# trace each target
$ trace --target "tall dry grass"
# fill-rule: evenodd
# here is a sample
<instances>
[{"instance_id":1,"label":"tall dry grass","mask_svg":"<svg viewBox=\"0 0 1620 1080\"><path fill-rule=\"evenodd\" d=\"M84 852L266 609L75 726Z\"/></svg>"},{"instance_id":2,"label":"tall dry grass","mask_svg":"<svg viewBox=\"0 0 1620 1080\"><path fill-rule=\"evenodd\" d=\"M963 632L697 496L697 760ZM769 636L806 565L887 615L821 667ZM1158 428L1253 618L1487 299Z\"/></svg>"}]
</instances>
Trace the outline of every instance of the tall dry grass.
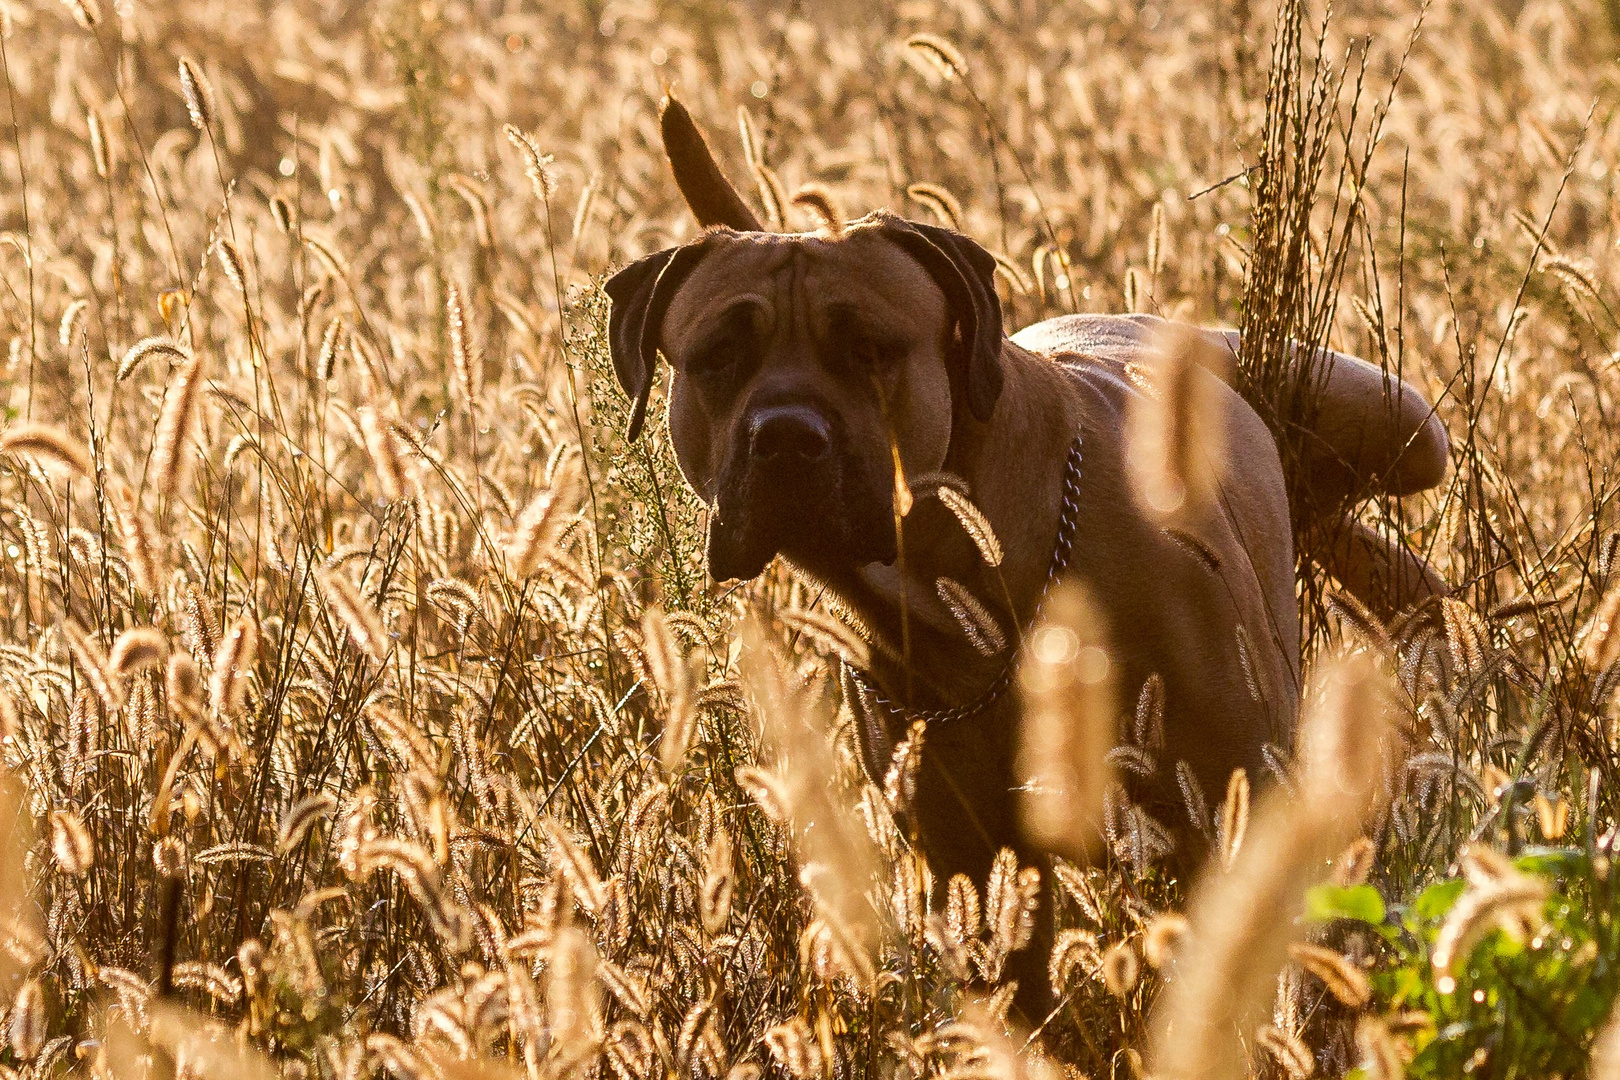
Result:
<instances>
[{"instance_id":1,"label":"tall dry grass","mask_svg":"<svg viewBox=\"0 0 1620 1080\"><path fill-rule=\"evenodd\" d=\"M0 137L0 723L16 826L4 836L4 1069L15 1074L469 1077L1009 1076L1054 1068L1039 1046L1095 1077L1150 1070L1149 1012L1179 963L1243 963L1166 863L1169 826L1110 796L1094 861L1052 866L1061 910L1049 967L1063 1003L1033 1040L1007 1029L1006 957L1029 940L1034 871L1003 860L987 884L934 881L903 835L912 739L883 790L863 783L833 669L858 643L785 573L723 593L702 577L701 509L682 486L657 422L633 445L605 350L602 273L694 233L658 151L656 100L672 87L704 122L769 222L809 230L880 205L966 229L1002 257L1010 324L1074 310L1136 310L1248 328L1245 377L1280 401L1276 362L1286 337L1334 344L1426 386L1452 430L1454 473L1437 495L1359 511L1431 556L1458 591L1425 617L1385 627L1302 566L1313 641L1341 638L1395 674L1387 706L1400 737L1352 849L1333 866L1287 862L1275 803L1318 774L1289 767L1185 799L1217 857L1197 897L1239 904L1241 868L1272 866L1271 910L1294 911L1306 883L1373 884L1394 909L1450 875L1467 891L1445 919L1446 965L1429 974L1425 941L1326 924L1308 942L1269 940L1272 1024L1230 1035L1238 1070L1394 1075L1462 1046L1475 1075L1579 1070L1614 991L1615 615L1617 126L1612 62L1620 20L1597 0L1426 8L1360 4L1333 16L1248 4L917 2L882 6L462 2L141 4L76 0L4 8ZM1592 931L1547 988L1491 983L1457 956L1462 942L1533 940L1573 910ZM1157 770L1150 692L1109 768ZM1210 1021L1205 969L1176 991L1187 1024ZM1550 880L1489 853L1542 857ZM1554 883L1570 910L1535 906Z\"/></svg>"}]
</instances>

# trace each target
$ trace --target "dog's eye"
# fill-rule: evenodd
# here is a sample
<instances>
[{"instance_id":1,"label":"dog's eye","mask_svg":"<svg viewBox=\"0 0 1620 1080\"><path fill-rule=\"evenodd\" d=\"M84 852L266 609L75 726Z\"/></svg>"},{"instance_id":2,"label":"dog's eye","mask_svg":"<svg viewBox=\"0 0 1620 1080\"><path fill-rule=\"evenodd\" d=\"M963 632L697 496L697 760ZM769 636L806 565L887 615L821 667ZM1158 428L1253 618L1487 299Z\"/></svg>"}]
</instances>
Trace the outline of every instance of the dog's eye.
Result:
<instances>
[{"instance_id":1,"label":"dog's eye","mask_svg":"<svg viewBox=\"0 0 1620 1080\"><path fill-rule=\"evenodd\" d=\"M724 338L711 343L696 353L688 362L689 369L695 373L717 373L736 366L745 361L752 354L754 342L744 335L729 335Z\"/></svg>"},{"instance_id":2,"label":"dog's eye","mask_svg":"<svg viewBox=\"0 0 1620 1080\"><path fill-rule=\"evenodd\" d=\"M864 334L852 334L845 339L843 352L850 365L864 372L881 372L894 366L903 351L892 343Z\"/></svg>"}]
</instances>

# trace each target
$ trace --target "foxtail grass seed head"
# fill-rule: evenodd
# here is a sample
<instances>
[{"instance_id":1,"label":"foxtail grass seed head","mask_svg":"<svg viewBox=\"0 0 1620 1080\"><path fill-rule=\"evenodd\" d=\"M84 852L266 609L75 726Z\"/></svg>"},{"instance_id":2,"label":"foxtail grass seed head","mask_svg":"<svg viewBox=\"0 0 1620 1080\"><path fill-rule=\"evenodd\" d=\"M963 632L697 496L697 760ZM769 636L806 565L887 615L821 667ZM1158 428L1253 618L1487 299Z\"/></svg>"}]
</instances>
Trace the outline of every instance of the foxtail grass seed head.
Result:
<instances>
[{"instance_id":1,"label":"foxtail grass seed head","mask_svg":"<svg viewBox=\"0 0 1620 1080\"><path fill-rule=\"evenodd\" d=\"M1360 1059L1359 1066L1368 1080L1402 1080L1406 1074L1405 1061L1397 1042L1383 1019L1372 1015L1363 1015L1357 1021L1354 1040ZM1591 1076L1592 1080L1609 1080L1608 1075L1600 1072L1596 1065L1596 1053L1594 1053L1594 1066Z\"/></svg>"},{"instance_id":2,"label":"foxtail grass seed head","mask_svg":"<svg viewBox=\"0 0 1620 1080\"><path fill-rule=\"evenodd\" d=\"M793 801L792 790L781 777L756 767L744 765L737 768L734 777L740 789L756 804L767 819L779 825L787 825L792 821L793 815L792 805Z\"/></svg>"},{"instance_id":3,"label":"foxtail grass seed head","mask_svg":"<svg viewBox=\"0 0 1620 1080\"><path fill-rule=\"evenodd\" d=\"M378 661L385 659L391 646L389 635L378 611L353 582L344 568L322 568L315 573L328 608L348 631L350 638L358 649Z\"/></svg>"},{"instance_id":4,"label":"foxtail grass seed head","mask_svg":"<svg viewBox=\"0 0 1620 1080\"><path fill-rule=\"evenodd\" d=\"M226 277L237 292L243 295L248 294L243 263L239 252L230 241L221 239L217 242L216 253L220 266Z\"/></svg>"},{"instance_id":5,"label":"foxtail grass seed head","mask_svg":"<svg viewBox=\"0 0 1620 1080\"><path fill-rule=\"evenodd\" d=\"M1442 925L1431 950L1431 960L1436 976L1436 988L1444 995L1456 990L1456 971L1467 959L1481 939L1492 930L1500 930L1519 940L1527 939L1543 922L1543 909L1551 890L1548 882L1541 878L1512 870L1499 880L1473 886L1454 904Z\"/></svg>"},{"instance_id":6,"label":"foxtail grass seed head","mask_svg":"<svg viewBox=\"0 0 1620 1080\"><path fill-rule=\"evenodd\" d=\"M601 182L600 174L593 174L582 190L571 221L570 235L576 246L581 242L592 222L592 217L597 205Z\"/></svg>"},{"instance_id":7,"label":"foxtail grass seed head","mask_svg":"<svg viewBox=\"0 0 1620 1080\"><path fill-rule=\"evenodd\" d=\"M1109 992L1119 998L1128 997L1136 987L1140 976L1140 961L1134 946L1127 941L1111 946L1101 957L1101 971L1104 983Z\"/></svg>"},{"instance_id":8,"label":"foxtail grass seed head","mask_svg":"<svg viewBox=\"0 0 1620 1080\"><path fill-rule=\"evenodd\" d=\"M212 655L218 645L219 634L210 601L195 585L187 582L180 587L181 607L180 617L187 647L195 653L205 656Z\"/></svg>"},{"instance_id":9,"label":"foxtail grass seed head","mask_svg":"<svg viewBox=\"0 0 1620 1080\"><path fill-rule=\"evenodd\" d=\"M963 211L960 203L950 191L941 185L930 183L913 183L907 187L907 193L910 198L929 209L944 227L960 232L964 230L963 226L964 218Z\"/></svg>"},{"instance_id":10,"label":"foxtail grass seed head","mask_svg":"<svg viewBox=\"0 0 1620 1080\"><path fill-rule=\"evenodd\" d=\"M1580 657L1592 673L1605 671L1620 660L1620 580L1609 585L1602 595L1593 613L1579 634Z\"/></svg>"},{"instance_id":11,"label":"foxtail grass seed head","mask_svg":"<svg viewBox=\"0 0 1620 1080\"><path fill-rule=\"evenodd\" d=\"M178 494L179 485L184 469L185 441L189 438L194 425L203 380L198 359L176 363L172 371L154 437L152 451L152 466L157 489L171 505Z\"/></svg>"},{"instance_id":12,"label":"foxtail grass seed head","mask_svg":"<svg viewBox=\"0 0 1620 1080\"><path fill-rule=\"evenodd\" d=\"M531 137L509 123L503 130L507 138L520 152L523 157L526 175L530 181L536 199L544 203L548 201L555 189L555 178L551 169L552 155L542 154Z\"/></svg>"},{"instance_id":13,"label":"foxtail grass seed head","mask_svg":"<svg viewBox=\"0 0 1620 1080\"><path fill-rule=\"evenodd\" d=\"M1307 1080L1316 1074L1316 1061L1309 1047L1299 1035L1268 1025L1256 1032L1256 1043L1280 1068L1287 1080Z\"/></svg>"},{"instance_id":14,"label":"foxtail grass seed head","mask_svg":"<svg viewBox=\"0 0 1620 1080\"><path fill-rule=\"evenodd\" d=\"M8 1032L10 1047L21 1061L32 1061L39 1057L47 1039L49 1018L43 986L38 979L30 979L18 990L9 1019Z\"/></svg>"},{"instance_id":15,"label":"foxtail grass seed head","mask_svg":"<svg viewBox=\"0 0 1620 1080\"><path fill-rule=\"evenodd\" d=\"M119 382L125 381L141 369L146 363L154 358L166 358L172 363L188 364L191 359L190 353L180 346L164 338L150 337L141 340L128 349L118 365L116 377Z\"/></svg>"},{"instance_id":16,"label":"foxtail grass seed head","mask_svg":"<svg viewBox=\"0 0 1620 1080\"><path fill-rule=\"evenodd\" d=\"M177 837L170 836L159 839L153 846L152 856L154 867L159 876L166 879L176 877L185 871L187 860L187 854L184 842Z\"/></svg>"},{"instance_id":17,"label":"foxtail grass seed head","mask_svg":"<svg viewBox=\"0 0 1620 1080\"><path fill-rule=\"evenodd\" d=\"M70 877L79 877L88 872L95 860L95 849L90 833L79 816L71 810L56 810L50 814L50 834L52 854L59 869Z\"/></svg>"},{"instance_id":18,"label":"foxtail grass seed head","mask_svg":"<svg viewBox=\"0 0 1620 1080\"><path fill-rule=\"evenodd\" d=\"M993 568L1000 567L1004 557L1004 551L988 519L966 495L950 486L941 486L936 490L937 497L951 511L974 544L986 564Z\"/></svg>"},{"instance_id":19,"label":"foxtail grass seed head","mask_svg":"<svg viewBox=\"0 0 1620 1080\"><path fill-rule=\"evenodd\" d=\"M190 654L176 651L170 655L165 674L165 692L169 707L183 717L190 718L200 713L202 705L200 675L195 661Z\"/></svg>"},{"instance_id":20,"label":"foxtail grass seed head","mask_svg":"<svg viewBox=\"0 0 1620 1080\"><path fill-rule=\"evenodd\" d=\"M1163 271L1165 250L1167 239L1165 221L1164 204L1161 200L1154 203L1151 213L1148 243L1148 271L1155 281Z\"/></svg>"},{"instance_id":21,"label":"foxtail grass seed head","mask_svg":"<svg viewBox=\"0 0 1620 1080\"><path fill-rule=\"evenodd\" d=\"M292 203L284 196L278 193L271 196L268 201L268 206L273 221L280 232L284 234L293 234L296 224L296 218Z\"/></svg>"},{"instance_id":22,"label":"foxtail grass seed head","mask_svg":"<svg viewBox=\"0 0 1620 1080\"><path fill-rule=\"evenodd\" d=\"M1384 798L1383 774L1397 748L1390 737L1397 710L1395 700L1398 690L1389 675L1366 654L1353 654L1326 662L1314 682L1314 703L1300 729L1296 770L1302 792L1308 793L1308 803L1327 813L1342 814L1338 826L1354 829ZM1357 835L1353 832L1335 847L1340 849Z\"/></svg>"},{"instance_id":23,"label":"foxtail grass seed head","mask_svg":"<svg viewBox=\"0 0 1620 1080\"><path fill-rule=\"evenodd\" d=\"M788 778L769 787L768 800L776 800L791 825L793 847L801 869L800 878L816 907L820 931L800 938L808 960L824 961L859 983L876 968L873 953L882 937L871 898L877 891L879 854L854 808L841 797L833 747L827 742L827 719L821 716L821 703L790 677L781 651L759 619L744 623L740 667L749 698L755 703L768 756L791 766L777 775Z\"/></svg>"},{"instance_id":24,"label":"foxtail grass seed head","mask_svg":"<svg viewBox=\"0 0 1620 1080\"><path fill-rule=\"evenodd\" d=\"M1127 313L1142 313L1142 274L1139 268L1133 266L1126 269L1123 284L1123 304Z\"/></svg>"},{"instance_id":25,"label":"foxtail grass seed head","mask_svg":"<svg viewBox=\"0 0 1620 1080\"><path fill-rule=\"evenodd\" d=\"M1142 950L1144 958L1154 969L1163 969L1170 963L1179 944L1187 933L1189 924L1185 916L1170 911L1157 917L1147 926L1142 939Z\"/></svg>"},{"instance_id":26,"label":"foxtail grass seed head","mask_svg":"<svg viewBox=\"0 0 1620 1080\"><path fill-rule=\"evenodd\" d=\"M570 927L559 930L549 950L546 986L547 1025L553 1039L553 1055L565 1063L582 1062L595 1053L603 1038L598 984L594 974L599 954L583 932Z\"/></svg>"},{"instance_id":27,"label":"foxtail grass seed head","mask_svg":"<svg viewBox=\"0 0 1620 1080\"><path fill-rule=\"evenodd\" d=\"M278 852L284 855L295 850L319 821L328 816L337 809L337 801L330 793L318 792L301 800L288 809L278 825Z\"/></svg>"},{"instance_id":28,"label":"foxtail grass seed head","mask_svg":"<svg viewBox=\"0 0 1620 1080\"><path fill-rule=\"evenodd\" d=\"M1570 800L1563 798L1549 799L1544 793L1536 792L1534 802L1538 825L1543 836L1547 841L1555 843L1563 839L1568 827L1570 811Z\"/></svg>"},{"instance_id":29,"label":"foxtail grass seed head","mask_svg":"<svg viewBox=\"0 0 1620 1080\"><path fill-rule=\"evenodd\" d=\"M840 236L843 231L845 218L833 192L824 185L810 184L799 188L790 199L791 204L806 212L814 221L818 230L830 236Z\"/></svg>"},{"instance_id":30,"label":"foxtail grass seed head","mask_svg":"<svg viewBox=\"0 0 1620 1080\"><path fill-rule=\"evenodd\" d=\"M909 37L905 42L907 49L937 71L946 80L960 77L966 79L968 70L966 61L958 49L945 38L930 33L918 33Z\"/></svg>"},{"instance_id":31,"label":"foxtail grass seed head","mask_svg":"<svg viewBox=\"0 0 1620 1080\"><path fill-rule=\"evenodd\" d=\"M402 497L406 491L406 478L396 442L390 427L379 415L376 409L369 406L362 406L356 411L367 451L372 461L379 492L384 501L392 502Z\"/></svg>"},{"instance_id":32,"label":"foxtail grass seed head","mask_svg":"<svg viewBox=\"0 0 1620 1080\"><path fill-rule=\"evenodd\" d=\"M149 669L162 668L167 662L169 651L167 638L158 630L148 627L137 627L123 632L115 642L109 656L109 664L116 673L127 680L138 672Z\"/></svg>"},{"instance_id":33,"label":"foxtail grass seed head","mask_svg":"<svg viewBox=\"0 0 1620 1080\"><path fill-rule=\"evenodd\" d=\"M1340 1004L1352 1010L1360 1010L1372 999L1372 988L1366 973L1338 951L1310 943L1296 942L1289 946L1289 954L1294 961L1321 981L1328 991Z\"/></svg>"},{"instance_id":34,"label":"foxtail grass seed head","mask_svg":"<svg viewBox=\"0 0 1620 1080\"><path fill-rule=\"evenodd\" d=\"M258 637L256 625L248 616L244 615L237 618L221 639L213 655L209 689L209 699L219 717L229 717L238 714L244 706L248 684L257 659Z\"/></svg>"},{"instance_id":35,"label":"foxtail grass seed head","mask_svg":"<svg viewBox=\"0 0 1620 1080\"><path fill-rule=\"evenodd\" d=\"M1250 803L1250 786L1246 769L1238 768L1231 773L1217 828L1221 865L1229 870L1242 850L1249 823Z\"/></svg>"},{"instance_id":36,"label":"foxtail grass seed head","mask_svg":"<svg viewBox=\"0 0 1620 1080\"><path fill-rule=\"evenodd\" d=\"M89 689L82 689L74 695L67 719L66 743L62 769L64 782L70 787L77 787L90 771L92 755L98 747L99 735L104 716L101 700Z\"/></svg>"},{"instance_id":37,"label":"foxtail grass seed head","mask_svg":"<svg viewBox=\"0 0 1620 1080\"><path fill-rule=\"evenodd\" d=\"M213 126L212 87L195 63L188 58L181 58L179 62L179 78L182 95L193 126L200 131L206 131Z\"/></svg>"},{"instance_id":38,"label":"foxtail grass seed head","mask_svg":"<svg viewBox=\"0 0 1620 1080\"><path fill-rule=\"evenodd\" d=\"M1060 993L1069 992L1080 980L1100 976L1102 970L1102 956L1096 936L1092 931L1081 928L1068 928L1058 932L1049 958L1048 975L1054 989Z\"/></svg>"},{"instance_id":39,"label":"foxtail grass seed head","mask_svg":"<svg viewBox=\"0 0 1620 1080\"><path fill-rule=\"evenodd\" d=\"M970 645L983 656L994 656L1007 649L1007 638L998 620L964 585L950 578L942 577L936 580L936 590L956 621Z\"/></svg>"},{"instance_id":40,"label":"foxtail grass seed head","mask_svg":"<svg viewBox=\"0 0 1620 1080\"><path fill-rule=\"evenodd\" d=\"M1019 868L1013 851L1003 848L996 857L986 884L985 919L989 933L988 945L984 953L986 976L993 982L999 979L1007 958L1029 945L1033 934L1035 916L1040 894L1040 871L1034 867Z\"/></svg>"},{"instance_id":41,"label":"foxtail grass seed head","mask_svg":"<svg viewBox=\"0 0 1620 1080\"><path fill-rule=\"evenodd\" d=\"M560 458L549 487L533 498L518 519L507 553L508 563L515 577L521 580L532 576L553 553L578 505L582 475L582 463L577 454L570 453Z\"/></svg>"},{"instance_id":42,"label":"foxtail grass seed head","mask_svg":"<svg viewBox=\"0 0 1620 1080\"><path fill-rule=\"evenodd\" d=\"M734 867L730 834L723 828L717 831L705 854L704 863L705 871L700 893L700 916L706 931L712 935L720 933L729 921L734 884Z\"/></svg>"},{"instance_id":43,"label":"foxtail grass seed head","mask_svg":"<svg viewBox=\"0 0 1620 1080\"><path fill-rule=\"evenodd\" d=\"M241 972L245 991L251 999L257 997L263 992L267 976L266 963L266 950L261 940L257 938L247 938L237 949L238 968Z\"/></svg>"},{"instance_id":44,"label":"foxtail grass seed head","mask_svg":"<svg viewBox=\"0 0 1620 1080\"><path fill-rule=\"evenodd\" d=\"M891 756L889 768L885 776L883 790L885 799L892 809L898 812L908 809L915 798L918 772L920 768L922 747L926 736L926 724L921 721L914 721L909 728L905 738L897 744Z\"/></svg>"},{"instance_id":45,"label":"foxtail grass seed head","mask_svg":"<svg viewBox=\"0 0 1620 1080\"><path fill-rule=\"evenodd\" d=\"M452 280L446 287L446 322L452 366L469 407L475 407L482 396L482 360L473 349L466 320L464 299L459 285Z\"/></svg>"},{"instance_id":46,"label":"foxtail grass seed head","mask_svg":"<svg viewBox=\"0 0 1620 1080\"><path fill-rule=\"evenodd\" d=\"M765 1046L777 1063L792 1080L820 1080L824 1075L823 1057L819 1041L806 1019L797 1016L770 1028L764 1034Z\"/></svg>"},{"instance_id":47,"label":"foxtail grass seed head","mask_svg":"<svg viewBox=\"0 0 1620 1080\"><path fill-rule=\"evenodd\" d=\"M1334 862L1333 871L1333 881L1342 887L1352 887L1365 883L1371 872L1377 856L1377 848L1373 841L1366 836L1357 838Z\"/></svg>"},{"instance_id":48,"label":"foxtail grass seed head","mask_svg":"<svg viewBox=\"0 0 1620 1080\"><path fill-rule=\"evenodd\" d=\"M124 698L121 682L117 680L107 654L95 637L70 618L63 621L62 632L70 653L82 677L100 700L105 711L110 714L122 708Z\"/></svg>"},{"instance_id":49,"label":"foxtail grass seed head","mask_svg":"<svg viewBox=\"0 0 1620 1080\"><path fill-rule=\"evenodd\" d=\"M1144 369L1138 393L1131 399L1127 422L1127 465L1136 501L1151 517L1162 522L1198 512L1213 503L1224 466L1225 425L1220 380L1209 373L1223 371L1227 361L1226 353L1198 330L1176 328L1159 331L1152 360Z\"/></svg>"},{"instance_id":50,"label":"foxtail grass seed head","mask_svg":"<svg viewBox=\"0 0 1620 1080\"><path fill-rule=\"evenodd\" d=\"M87 478L93 474L94 467L89 454L82 444L58 427L39 423L24 422L13 425L0 434L0 453L13 454L30 459L60 474L78 478Z\"/></svg>"},{"instance_id":51,"label":"foxtail grass seed head","mask_svg":"<svg viewBox=\"0 0 1620 1080\"><path fill-rule=\"evenodd\" d=\"M472 585L458 578L439 578L430 583L427 590L427 595L430 602L447 614L459 633L464 635L469 632L479 615L482 605L481 595Z\"/></svg>"},{"instance_id":52,"label":"foxtail grass seed head","mask_svg":"<svg viewBox=\"0 0 1620 1080\"><path fill-rule=\"evenodd\" d=\"M650 607L643 615L641 628L649 675L665 701L665 726L660 745L660 761L666 773L673 775L684 761L692 741L697 714L694 681L690 661L658 607Z\"/></svg>"},{"instance_id":53,"label":"foxtail grass seed head","mask_svg":"<svg viewBox=\"0 0 1620 1080\"><path fill-rule=\"evenodd\" d=\"M87 111L87 123L88 135L92 156L92 162L99 177L103 179L109 179L113 165L112 150L107 137L107 133L98 110L93 108Z\"/></svg>"},{"instance_id":54,"label":"foxtail grass seed head","mask_svg":"<svg viewBox=\"0 0 1620 1080\"><path fill-rule=\"evenodd\" d=\"M88 300L79 298L70 302L64 310L58 325L58 343L65 350L71 349L84 322L84 317L88 307Z\"/></svg>"},{"instance_id":55,"label":"foxtail grass seed head","mask_svg":"<svg viewBox=\"0 0 1620 1080\"><path fill-rule=\"evenodd\" d=\"M955 874L947 884L945 926L952 938L959 943L965 944L976 939L979 935L981 927L981 905L978 891L972 880L963 874Z\"/></svg>"},{"instance_id":56,"label":"foxtail grass seed head","mask_svg":"<svg viewBox=\"0 0 1620 1080\"><path fill-rule=\"evenodd\" d=\"M841 619L823 608L801 608L796 606L781 609L776 613L781 622L803 641L819 649L836 655L846 663L861 669L869 668L871 661L871 647L861 634Z\"/></svg>"},{"instance_id":57,"label":"foxtail grass seed head","mask_svg":"<svg viewBox=\"0 0 1620 1080\"><path fill-rule=\"evenodd\" d=\"M1045 621L1031 632L1027 654L1018 673L1026 713L1019 740L1020 818L1027 834L1041 846L1081 859L1097 844L1105 794L1111 782L1108 753L1118 735L1115 674L1101 617L1079 583L1065 583L1050 596Z\"/></svg>"},{"instance_id":58,"label":"foxtail grass seed head","mask_svg":"<svg viewBox=\"0 0 1620 1080\"><path fill-rule=\"evenodd\" d=\"M346 326L342 315L334 315L328 323L324 332L317 356L317 378L322 382L330 382L335 376L345 337Z\"/></svg>"}]
</instances>

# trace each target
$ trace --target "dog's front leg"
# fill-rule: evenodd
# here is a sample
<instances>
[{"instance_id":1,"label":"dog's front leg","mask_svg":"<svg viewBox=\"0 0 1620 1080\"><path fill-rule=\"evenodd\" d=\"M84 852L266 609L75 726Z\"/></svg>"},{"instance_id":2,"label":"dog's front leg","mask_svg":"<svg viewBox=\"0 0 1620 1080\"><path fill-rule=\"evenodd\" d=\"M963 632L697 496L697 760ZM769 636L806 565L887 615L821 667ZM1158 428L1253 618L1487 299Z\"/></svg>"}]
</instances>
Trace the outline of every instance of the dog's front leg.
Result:
<instances>
[{"instance_id":1,"label":"dog's front leg","mask_svg":"<svg viewBox=\"0 0 1620 1080\"><path fill-rule=\"evenodd\" d=\"M965 875L984 898L995 857L1003 848L1013 851L1020 867L1035 866L1041 870L1041 887L1032 936L1026 945L1007 954L1001 977L1018 982L1015 1006L1023 1023L1032 1028L1044 1022L1054 1003L1046 967L1053 940L1053 907L1049 859L1024 843L1017 825L1015 757L1017 706L1003 702L982 714L930 729L924 741L912 811L918 842L935 877L936 901L942 898L952 876Z\"/></svg>"}]
</instances>

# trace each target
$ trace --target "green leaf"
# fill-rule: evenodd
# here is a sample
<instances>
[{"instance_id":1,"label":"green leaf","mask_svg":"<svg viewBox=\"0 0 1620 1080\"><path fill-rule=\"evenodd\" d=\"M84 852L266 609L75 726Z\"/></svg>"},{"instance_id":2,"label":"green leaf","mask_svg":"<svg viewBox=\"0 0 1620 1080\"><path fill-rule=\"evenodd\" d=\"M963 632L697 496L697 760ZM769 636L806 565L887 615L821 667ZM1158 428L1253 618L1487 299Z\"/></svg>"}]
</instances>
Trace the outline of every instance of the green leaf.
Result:
<instances>
[{"instance_id":1,"label":"green leaf","mask_svg":"<svg viewBox=\"0 0 1620 1080\"><path fill-rule=\"evenodd\" d=\"M1467 884L1466 880L1458 878L1436 883L1423 891L1412 904L1412 913L1415 918L1423 922L1438 921L1446 915L1464 891Z\"/></svg>"},{"instance_id":2,"label":"green leaf","mask_svg":"<svg viewBox=\"0 0 1620 1080\"><path fill-rule=\"evenodd\" d=\"M1381 924L1387 915L1382 897L1374 887L1366 884L1348 887L1331 884L1322 884L1309 889L1306 895L1306 916L1309 921L1324 922L1339 919L1348 919L1375 925Z\"/></svg>"},{"instance_id":3,"label":"green leaf","mask_svg":"<svg viewBox=\"0 0 1620 1080\"><path fill-rule=\"evenodd\" d=\"M1523 872L1547 876L1584 874L1587 862L1585 852L1574 848L1535 847L1527 850L1513 861L1516 868Z\"/></svg>"}]
</instances>

